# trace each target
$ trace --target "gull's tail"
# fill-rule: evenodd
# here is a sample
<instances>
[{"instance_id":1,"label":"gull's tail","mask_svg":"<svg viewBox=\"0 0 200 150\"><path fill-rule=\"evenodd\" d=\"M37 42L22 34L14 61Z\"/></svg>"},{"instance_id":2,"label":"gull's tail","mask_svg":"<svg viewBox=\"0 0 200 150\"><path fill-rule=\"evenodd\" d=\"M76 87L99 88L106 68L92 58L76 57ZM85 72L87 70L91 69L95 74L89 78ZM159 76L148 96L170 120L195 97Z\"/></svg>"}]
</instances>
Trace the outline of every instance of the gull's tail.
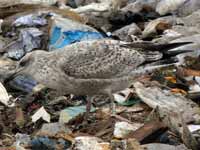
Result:
<instances>
[{"instance_id":1,"label":"gull's tail","mask_svg":"<svg viewBox=\"0 0 200 150\"><path fill-rule=\"evenodd\" d=\"M172 50L172 49L183 46L184 45L190 44L193 42L184 42L170 43L166 43L162 44L150 42L137 42L133 43L124 44L120 45L123 47L127 47L131 48L138 49L138 51L140 51L141 55L142 53L145 59L145 63L141 65L148 64L154 62L158 64L170 64L170 62L172 63L180 61L175 57L178 55L184 53L192 52L194 50L182 50L180 49L176 50Z\"/></svg>"}]
</instances>

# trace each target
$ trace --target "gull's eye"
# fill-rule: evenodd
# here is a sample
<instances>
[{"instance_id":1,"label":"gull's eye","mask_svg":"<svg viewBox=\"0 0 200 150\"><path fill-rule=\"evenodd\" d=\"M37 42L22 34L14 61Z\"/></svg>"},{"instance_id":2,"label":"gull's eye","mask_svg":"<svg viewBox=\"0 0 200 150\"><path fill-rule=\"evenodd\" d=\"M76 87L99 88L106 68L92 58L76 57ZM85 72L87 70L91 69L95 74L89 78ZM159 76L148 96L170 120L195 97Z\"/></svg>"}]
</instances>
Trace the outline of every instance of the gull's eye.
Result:
<instances>
[{"instance_id":1,"label":"gull's eye","mask_svg":"<svg viewBox=\"0 0 200 150\"><path fill-rule=\"evenodd\" d=\"M30 61L30 55L28 55L23 58L22 59L19 63L19 66L22 67L26 66Z\"/></svg>"},{"instance_id":2,"label":"gull's eye","mask_svg":"<svg viewBox=\"0 0 200 150\"><path fill-rule=\"evenodd\" d=\"M19 66L23 67L26 66L27 62L28 64L28 60L24 60L20 62L19 65Z\"/></svg>"}]
</instances>

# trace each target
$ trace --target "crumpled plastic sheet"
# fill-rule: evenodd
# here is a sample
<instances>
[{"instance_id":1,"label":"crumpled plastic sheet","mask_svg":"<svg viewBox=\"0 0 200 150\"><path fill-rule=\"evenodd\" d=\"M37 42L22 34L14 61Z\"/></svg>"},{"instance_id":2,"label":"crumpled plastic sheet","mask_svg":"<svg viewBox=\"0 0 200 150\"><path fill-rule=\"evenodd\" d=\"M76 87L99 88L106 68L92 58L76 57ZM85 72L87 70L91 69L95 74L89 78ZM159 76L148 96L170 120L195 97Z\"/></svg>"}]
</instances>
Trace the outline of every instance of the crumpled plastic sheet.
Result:
<instances>
[{"instance_id":1,"label":"crumpled plastic sheet","mask_svg":"<svg viewBox=\"0 0 200 150\"><path fill-rule=\"evenodd\" d=\"M23 42L23 46L26 52L29 52L35 48L39 48L40 46L41 38L39 37L43 35L43 32L36 28L29 28L27 29L22 29L21 31L21 35Z\"/></svg>"},{"instance_id":2,"label":"crumpled plastic sheet","mask_svg":"<svg viewBox=\"0 0 200 150\"><path fill-rule=\"evenodd\" d=\"M19 60L21 58L28 52L32 51L34 49L39 49L41 46L41 37L43 34L43 32L36 28L25 28L20 30L19 39L8 47L7 48L8 53L8 57Z\"/></svg>"}]
</instances>

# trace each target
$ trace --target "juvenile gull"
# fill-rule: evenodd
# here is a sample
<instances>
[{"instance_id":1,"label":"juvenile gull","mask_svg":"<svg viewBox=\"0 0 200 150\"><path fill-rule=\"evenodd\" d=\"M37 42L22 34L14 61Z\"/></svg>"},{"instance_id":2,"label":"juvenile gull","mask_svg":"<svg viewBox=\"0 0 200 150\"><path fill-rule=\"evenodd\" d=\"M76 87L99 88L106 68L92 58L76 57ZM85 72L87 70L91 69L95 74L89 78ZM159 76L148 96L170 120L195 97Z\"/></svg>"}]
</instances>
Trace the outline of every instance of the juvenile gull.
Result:
<instances>
[{"instance_id":1,"label":"juvenile gull","mask_svg":"<svg viewBox=\"0 0 200 150\"><path fill-rule=\"evenodd\" d=\"M64 94L87 95L89 100L95 95L108 95L112 102L112 109L113 111L114 98L112 94L128 87L140 76L148 71L151 71L160 66L151 66L150 69L144 69L143 64L147 64L150 62L157 62L165 56L169 57L170 55L169 49L180 46L188 43L181 43L161 44L163 45L148 43L150 42L134 43L129 44L111 39L103 39L101 40L85 41L73 44L57 51L49 52L42 51L40 50L32 52L23 57L18 66L14 78L18 76L23 75L30 77L49 88L57 90L60 94ZM182 51L178 51L171 54L174 56ZM90 107L89 102L87 109L89 111Z\"/></svg>"}]
</instances>

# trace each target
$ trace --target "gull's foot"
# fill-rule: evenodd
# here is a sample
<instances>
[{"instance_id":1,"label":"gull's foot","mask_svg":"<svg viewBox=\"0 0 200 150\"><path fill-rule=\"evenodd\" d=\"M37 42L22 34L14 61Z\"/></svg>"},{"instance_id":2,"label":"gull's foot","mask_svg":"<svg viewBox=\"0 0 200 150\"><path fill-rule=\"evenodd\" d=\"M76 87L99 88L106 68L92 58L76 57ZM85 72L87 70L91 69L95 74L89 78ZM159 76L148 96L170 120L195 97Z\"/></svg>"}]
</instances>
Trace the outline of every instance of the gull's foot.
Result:
<instances>
[{"instance_id":1,"label":"gull's foot","mask_svg":"<svg viewBox=\"0 0 200 150\"><path fill-rule=\"evenodd\" d=\"M88 114L86 111L86 114L84 114L82 123L81 124L82 127L86 126L88 123L89 112Z\"/></svg>"}]
</instances>

